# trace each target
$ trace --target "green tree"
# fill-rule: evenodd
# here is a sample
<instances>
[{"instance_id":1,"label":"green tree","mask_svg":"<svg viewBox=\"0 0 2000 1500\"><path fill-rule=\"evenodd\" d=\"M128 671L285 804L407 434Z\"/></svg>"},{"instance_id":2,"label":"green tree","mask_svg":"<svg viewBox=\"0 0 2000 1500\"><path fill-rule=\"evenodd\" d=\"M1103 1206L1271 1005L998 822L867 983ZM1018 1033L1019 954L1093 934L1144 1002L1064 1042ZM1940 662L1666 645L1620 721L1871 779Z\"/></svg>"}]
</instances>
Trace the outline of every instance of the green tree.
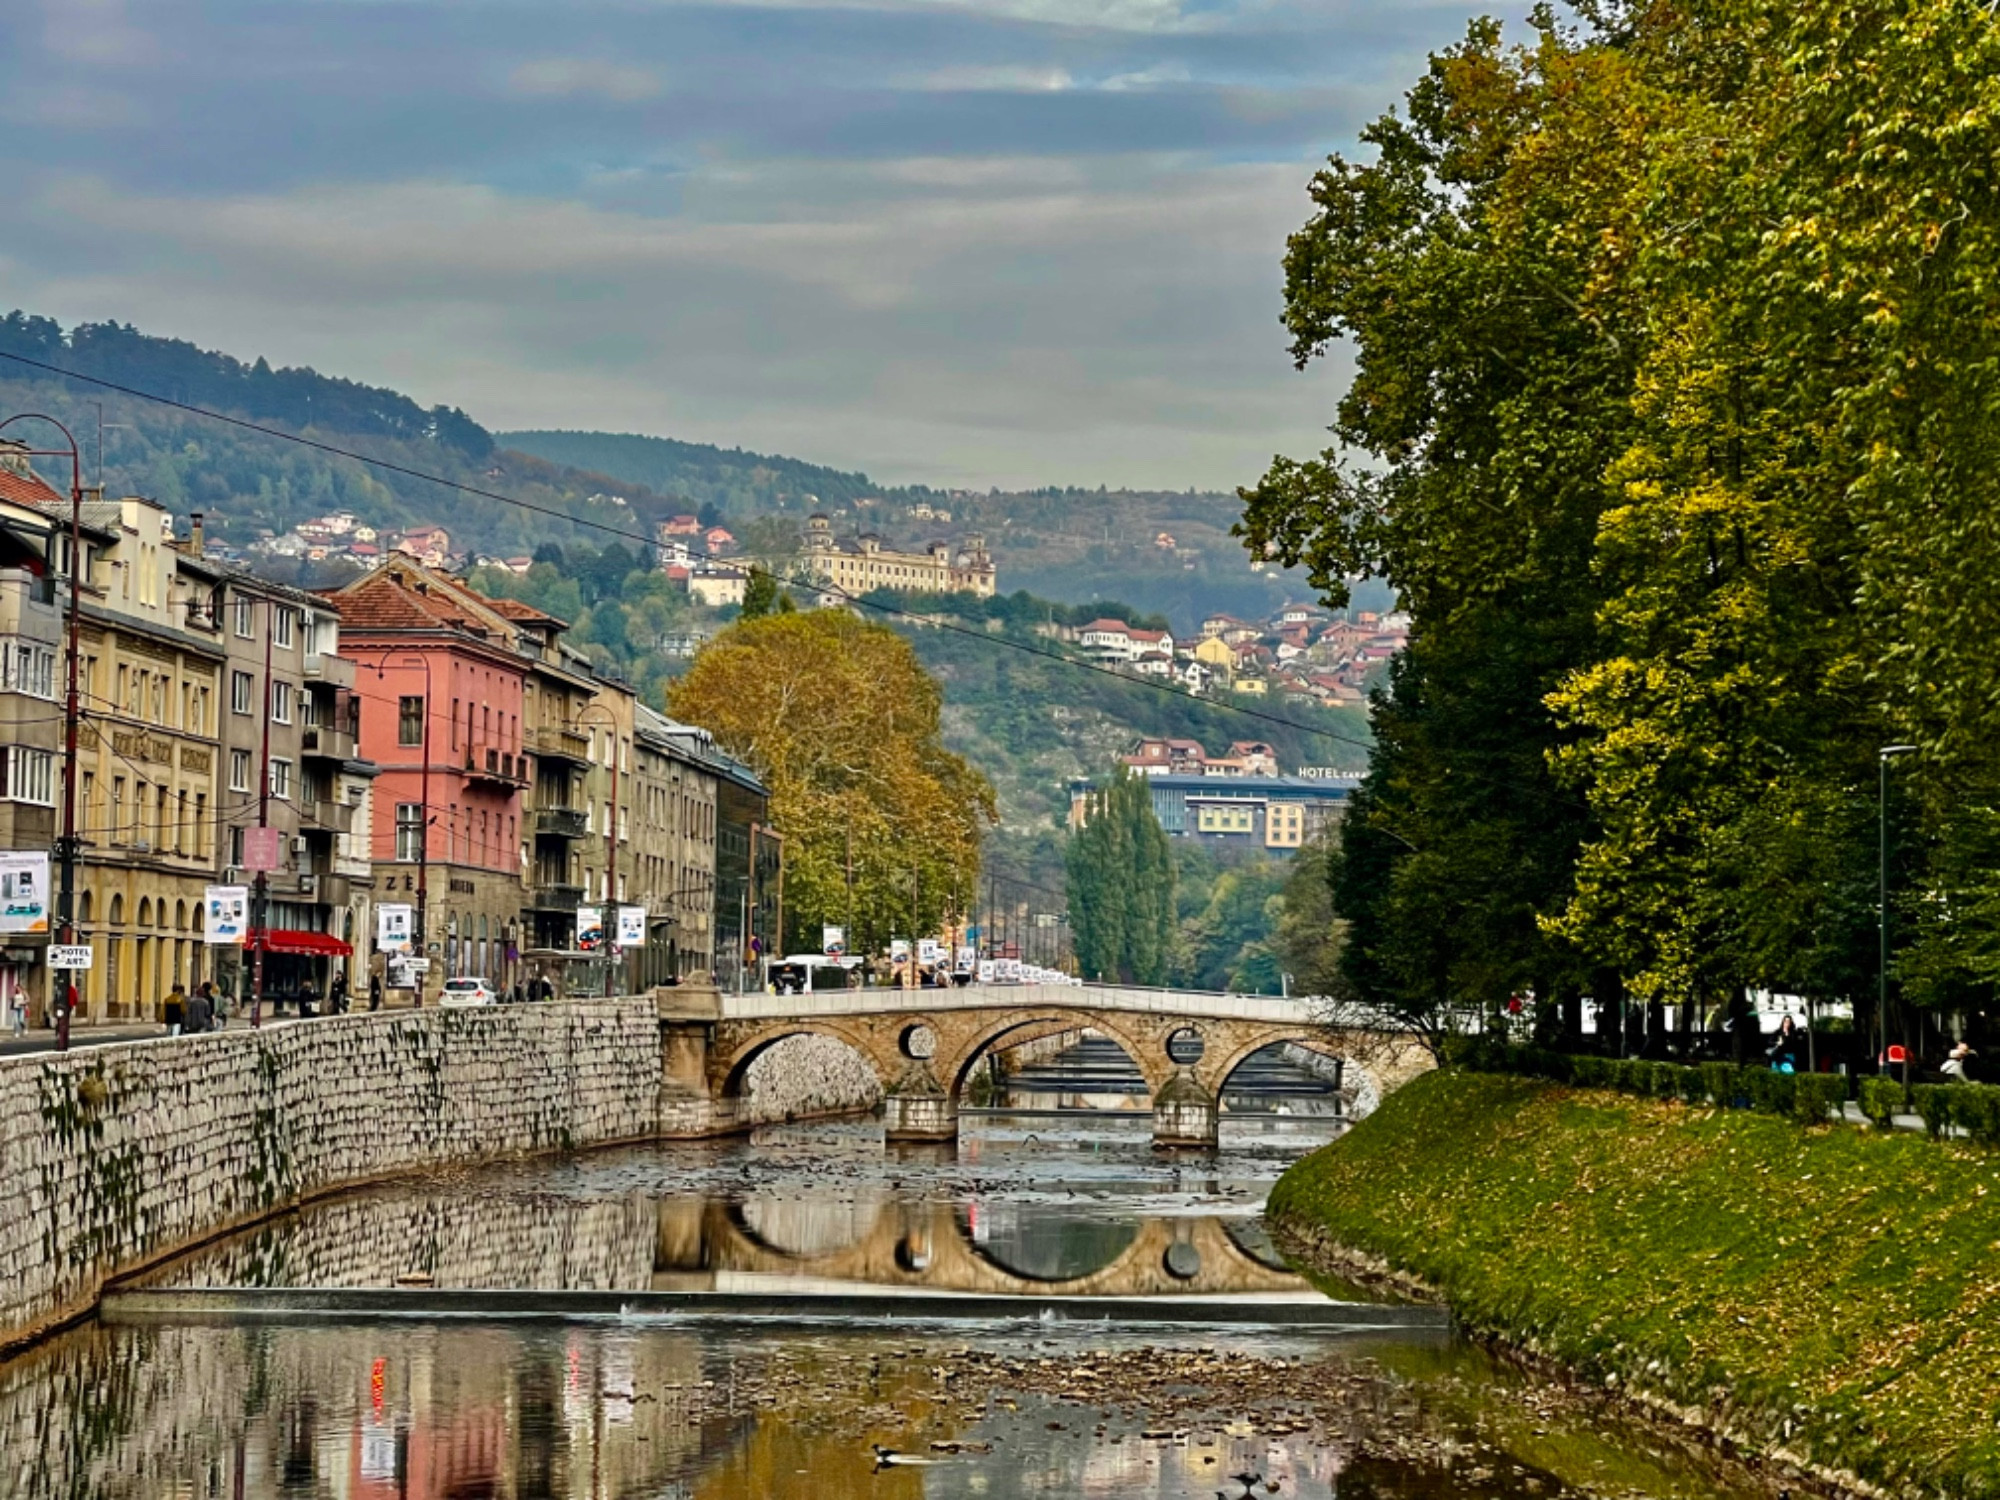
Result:
<instances>
[{"instance_id":1,"label":"green tree","mask_svg":"<svg viewBox=\"0 0 2000 1500\"><path fill-rule=\"evenodd\" d=\"M1148 783L1120 764L1107 782L1089 795L1082 827L1072 836L1066 851L1067 896L1078 964L1084 976L1114 978L1130 983L1159 984L1166 981L1174 937L1176 872L1172 851L1153 811Z\"/></svg>"},{"instance_id":2,"label":"green tree","mask_svg":"<svg viewBox=\"0 0 2000 1500\"><path fill-rule=\"evenodd\" d=\"M777 579L768 571L760 566L749 569L739 619L749 622L777 613L780 596Z\"/></svg>"}]
</instances>

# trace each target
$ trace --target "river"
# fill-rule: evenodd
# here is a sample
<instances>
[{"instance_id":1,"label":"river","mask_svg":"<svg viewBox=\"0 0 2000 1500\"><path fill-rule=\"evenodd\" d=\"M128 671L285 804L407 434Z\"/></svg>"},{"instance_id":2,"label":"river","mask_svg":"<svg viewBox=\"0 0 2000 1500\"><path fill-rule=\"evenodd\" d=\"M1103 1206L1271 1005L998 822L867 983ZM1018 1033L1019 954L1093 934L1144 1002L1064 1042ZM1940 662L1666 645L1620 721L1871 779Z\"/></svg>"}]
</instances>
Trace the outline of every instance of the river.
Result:
<instances>
[{"instance_id":1,"label":"river","mask_svg":"<svg viewBox=\"0 0 2000 1500\"><path fill-rule=\"evenodd\" d=\"M1019 1109L970 1117L957 1148L887 1149L869 1120L767 1127L744 1141L664 1144L413 1178L343 1194L186 1255L107 1303L103 1316L0 1368L0 1492L20 1497L743 1497L1298 1496L1748 1496L1748 1482L1459 1343L1433 1311L1331 1298L1287 1269L1261 1228L1263 1195L1289 1160L1342 1128L1314 1074L1270 1074L1271 1095L1244 1098L1217 1157L1160 1156L1102 1050L1086 1046L1024 1073L998 1103ZM1114 1101L1096 1114L1047 1112L1073 1094Z\"/></svg>"}]
</instances>

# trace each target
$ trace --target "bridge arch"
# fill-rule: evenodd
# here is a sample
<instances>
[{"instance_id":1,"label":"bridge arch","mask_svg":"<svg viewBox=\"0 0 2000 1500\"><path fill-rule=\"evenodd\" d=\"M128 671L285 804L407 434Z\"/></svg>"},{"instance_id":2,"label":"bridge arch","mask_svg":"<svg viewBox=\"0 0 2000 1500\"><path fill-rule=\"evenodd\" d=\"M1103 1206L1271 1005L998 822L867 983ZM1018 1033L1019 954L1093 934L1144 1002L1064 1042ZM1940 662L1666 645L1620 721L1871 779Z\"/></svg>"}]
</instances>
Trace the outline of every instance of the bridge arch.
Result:
<instances>
[{"instance_id":1,"label":"bridge arch","mask_svg":"<svg viewBox=\"0 0 2000 1500\"><path fill-rule=\"evenodd\" d=\"M742 1041L711 1064L712 1092L720 1099L740 1099L744 1097L751 1065L766 1052L783 1041L800 1036L821 1036L842 1043L865 1061L881 1086L886 1088L894 1075L885 1073L882 1060L866 1035L837 1021L814 1017L789 1020L762 1030Z\"/></svg>"},{"instance_id":2,"label":"bridge arch","mask_svg":"<svg viewBox=\"0 0 2000 1500\"><path fill-rule=\"evenodd\" d=\"M1117 1045L1140 1071L1149 1096L1157 1092L1173 1069L1162 1048L1147 1046L1143 1037L1103 1012L1038 1008L1010 1013L980 1026L961 1039L949 1058L939 1058L938 1074L955 1106L978 1059L996 1050L1068 1031L1093 1031Z\"/></svg>"},{"instance_id":3,"label":"bridge arch","mask_svg":"<svg viewBox=\"0 0 2000 1500\"><path fill-rule=\"evenodd\" d=\"M1328 1059L1339 1062L1354 1074L1355 1118L1370 1112L1378 1105L1383 1093L1381 1080L1373 1068L1359 1060L1324 1029L1309 1027L1273 1028L1241 1041L1219 1061L1212 1072L1214 1096L1219 1106L1231 1078L1246 1061L1271 1047L1294 1044Z\"/></svg>"}]
</instances>

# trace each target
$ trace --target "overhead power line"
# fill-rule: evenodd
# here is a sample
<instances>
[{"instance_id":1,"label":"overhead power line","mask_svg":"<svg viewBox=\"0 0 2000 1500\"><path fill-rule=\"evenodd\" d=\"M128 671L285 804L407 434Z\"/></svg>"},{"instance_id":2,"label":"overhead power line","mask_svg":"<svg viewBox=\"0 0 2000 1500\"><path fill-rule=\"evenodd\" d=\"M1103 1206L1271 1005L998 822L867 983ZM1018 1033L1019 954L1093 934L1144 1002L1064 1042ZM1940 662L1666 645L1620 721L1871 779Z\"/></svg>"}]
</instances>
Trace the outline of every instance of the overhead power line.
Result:
<instances>
[{"instance_id":1,"label":"overhead power line","mask_svg":"<svg viewBox=\"0 0 2000 1500\"><path fill-rule=\"evenodd\" d=\"M613 524L571 514L556 507L523 499L271 426L76 371L10 351L0 350L2 359L205 419L421 481L640 544L651 551L656 540ZM1169 684L1123 673L1102 664L1077 659L1032 644L922 617L911 611L860 596L819 580L782 576L786 584L835 596L849 603L928 628L944 630L1076 670L1095 673L1258 722L1366 750L1373 748L1371 740L1303 723L1233 703L1194 698Z\"/></svg>"}]
</instances>

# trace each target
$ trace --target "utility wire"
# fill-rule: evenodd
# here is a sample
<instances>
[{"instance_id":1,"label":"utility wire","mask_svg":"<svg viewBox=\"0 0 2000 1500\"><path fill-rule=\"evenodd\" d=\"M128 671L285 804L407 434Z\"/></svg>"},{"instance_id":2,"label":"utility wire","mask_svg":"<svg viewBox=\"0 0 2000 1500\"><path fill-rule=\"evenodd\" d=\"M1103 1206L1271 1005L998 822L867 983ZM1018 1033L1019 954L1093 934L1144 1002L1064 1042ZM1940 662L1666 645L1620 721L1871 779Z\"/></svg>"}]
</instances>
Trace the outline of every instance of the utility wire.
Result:
<instances>
[{"instance_id":1,"label":"utility wire","mask_svg":"<svg viewBox=\"0 0 2000 1500\"><path fill-rule=\"evenodd\" d=\"M615 525L571 514L556 507L533 502L256 422L65 368L2 349L0 358L209 420L506 505L641 545L650 550L658 545L654 539ZM942 624L916 616L913 612L856 595L830 584L786 576L786 584L840 597L851 604L1082 670L1096 673L1299 733L1372 750L1372 741L1225 702L1195 699L1168 684L1129 675L1097 663L1081 661L1047 649L955 625Z\"/></svg>"}]
</instances>

